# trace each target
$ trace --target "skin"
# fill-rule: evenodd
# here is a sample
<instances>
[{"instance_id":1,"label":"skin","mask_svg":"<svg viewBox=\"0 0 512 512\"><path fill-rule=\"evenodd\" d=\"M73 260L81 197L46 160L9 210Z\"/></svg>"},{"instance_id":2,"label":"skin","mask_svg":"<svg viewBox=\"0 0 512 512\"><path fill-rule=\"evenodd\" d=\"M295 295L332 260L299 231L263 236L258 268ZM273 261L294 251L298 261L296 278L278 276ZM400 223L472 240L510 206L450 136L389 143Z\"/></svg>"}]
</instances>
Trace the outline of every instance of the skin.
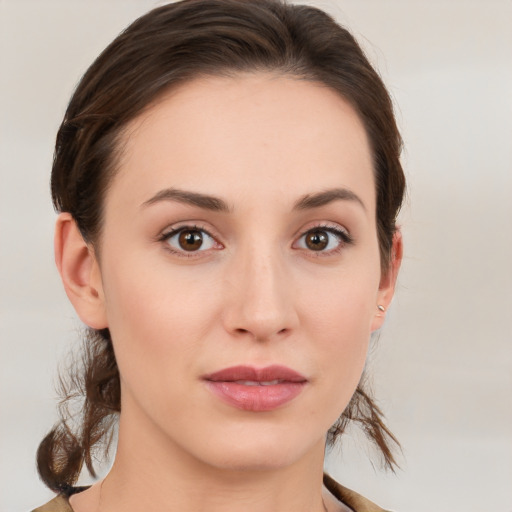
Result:
<instances>
[{"instance_id":1,"label":"skin","mask_svg":"<svg viewBox=\"0 0 512 512\"><path fill-rule=\"evenodd\" d=\"M110 328L121 377L122 409L116 460L101 489L100 483L70 499L75 512L147 510L276 512L286 510L314 512L348 510L322 489L322 473L326 432L347 405L361 377L371 332L381 327L384 317L377 304L390 305L401 256L401 238L395 235L390 271L381 274L375 216L376 200L371 155L365 131L355 111L338 94L322 85L289 77L258 73L225 78L213 77L190 82L168 94L126 127L118 169L105 198L105 214L101 237L95 248L84 243L69 213L59 215L56 232L56 259L67 293L82 320L93 328ZM276 364L288 366L308 378L302 392L290 402L270 412L242 411L219 400L206 386L202 376L239 363L259 367ZM171 188L222 198L230 212L213 211L160 195ZM161 238L172 229L194 225L209 232L198 251L181 250L177 236L167 241ZM343 189L353 195L313 208L293 209L299 199L332 189ZM320 226L330 243L323 251L308 249L305 233ZM354 240L348 244L324 229L340 229Z\"/></svg>"}]
</instances>

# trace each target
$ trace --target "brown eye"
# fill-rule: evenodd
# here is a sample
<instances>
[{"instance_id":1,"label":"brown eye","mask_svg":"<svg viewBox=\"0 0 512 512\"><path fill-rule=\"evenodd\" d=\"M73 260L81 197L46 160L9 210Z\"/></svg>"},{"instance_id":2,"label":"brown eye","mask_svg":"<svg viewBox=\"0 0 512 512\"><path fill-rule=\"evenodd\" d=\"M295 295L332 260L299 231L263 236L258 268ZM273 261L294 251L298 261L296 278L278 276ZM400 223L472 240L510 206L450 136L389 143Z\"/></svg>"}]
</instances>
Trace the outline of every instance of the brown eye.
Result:
<instances>
[{"instance_id":1,"label":"brown eye","mask_svg":"<svg viewBox=\"0 0 512 512\"><path fill-rule=\"evenodd\" d=\"M179 233L178 240L180 246L183 250L188 251L193 251L198 250L201 246L203 242L203 237L201 232L197 230L184 230Z\"/></svg>"},{"instance_id":2,"label":"brown eye","mask_svg":"<svg viewBox=\"0 0 512 512\"><path fill-rule=\"evenodd\" d=\"M308 232L305 236L305 243L308 248L314 251L319 251L323 250L328 246L329 240L329 236L326 231L318 230Z\"/></svg>"},{"instance_id":3,"label":"brown eye","mask_svg":"<svg viewBox=\"0 0 512 512\"><path fill-rule=\"evenodd\" d=\"M194 252L201 253L214 248L220 248L213 237L207 232L201 228L193 226L189 227L185 226L172 231L169 233L162 236L161 240L165 242L174 253L192 253Z\"/></svg>"},{"instance_id":4,"label":"brown eye","mask_svg":"<svg viewBox=\"0 0 512 512\"><path fill-rule=\"evenodd\" d=\"M353 239L347 231L333 226L317 226L303 233L294 246L301 249L318 253L325 256L336 254L344 248L353 243Z\"/></svg>"}]
</instances>

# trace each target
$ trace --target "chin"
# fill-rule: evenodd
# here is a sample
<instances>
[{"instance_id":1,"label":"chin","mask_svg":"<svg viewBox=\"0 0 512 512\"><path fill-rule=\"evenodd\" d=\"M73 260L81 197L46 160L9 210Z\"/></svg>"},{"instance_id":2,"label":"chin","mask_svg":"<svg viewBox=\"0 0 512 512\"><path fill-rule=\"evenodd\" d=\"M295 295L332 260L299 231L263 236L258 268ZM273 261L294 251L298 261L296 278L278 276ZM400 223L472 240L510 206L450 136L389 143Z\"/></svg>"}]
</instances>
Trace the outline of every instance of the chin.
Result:
<instances>
[{"instance_id":1,"label":"chin","mask_svg":"<svg viewBox=\"0 0 512 512\"><path fill-rule=\"evenodd\" d=\"M292 432L288 431L281 435L271 435L267 432L226 437L215 442L213 438L208 438L208 446L204 448L201 454L201 458L212 466L229 471L256 472L278 470L292 465L297 462L312 450L318 450L322 458L325 444L325 436L318 437L314 440L295 435L298 431Z\"/></svg>"},{"instance_id":2,"label":"chin","mask_svg":"<svg viewBox=\"0 0 512 512\"><path fill-rule=\"evenodd\" d=\"M294 457L289 454L284 454L274 448L266 453L259 452L241 453L237 449L237 453L224 454L219 457L212 457L209 462L211 466L226 471L241 472L245 473L256 472L265 472L283 469L292 465L298 458Z\"/></svg>"}]
</instances>

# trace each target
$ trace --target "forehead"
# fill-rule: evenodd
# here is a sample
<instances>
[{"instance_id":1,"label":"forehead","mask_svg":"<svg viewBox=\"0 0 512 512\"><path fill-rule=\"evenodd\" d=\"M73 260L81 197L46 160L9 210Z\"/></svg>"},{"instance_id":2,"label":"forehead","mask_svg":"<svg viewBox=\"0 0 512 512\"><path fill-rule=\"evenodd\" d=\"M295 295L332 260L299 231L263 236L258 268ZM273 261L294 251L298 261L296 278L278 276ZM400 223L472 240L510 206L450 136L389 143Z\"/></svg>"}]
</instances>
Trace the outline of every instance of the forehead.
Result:
<instances>
[{"instance_id":1,"label":"forehead","mask_svg":"<svg viewBox=\"0 0 512 512\"><path fill-rule=\"evenodd\" d=\"M256 73L225 77L210 77L193 80L170 91L131 123L125 131L118 171L111 188L140 202L155 194L158 190L172 186L222 196L229 193L233 198L268 198L274 194L284 201L293 202L297 196L327 188L344 186L355 190L373 211L375 199L372 158L365 130L356 112L338 93L320 83L264 73Z\"/></svg>"}]
</instances>

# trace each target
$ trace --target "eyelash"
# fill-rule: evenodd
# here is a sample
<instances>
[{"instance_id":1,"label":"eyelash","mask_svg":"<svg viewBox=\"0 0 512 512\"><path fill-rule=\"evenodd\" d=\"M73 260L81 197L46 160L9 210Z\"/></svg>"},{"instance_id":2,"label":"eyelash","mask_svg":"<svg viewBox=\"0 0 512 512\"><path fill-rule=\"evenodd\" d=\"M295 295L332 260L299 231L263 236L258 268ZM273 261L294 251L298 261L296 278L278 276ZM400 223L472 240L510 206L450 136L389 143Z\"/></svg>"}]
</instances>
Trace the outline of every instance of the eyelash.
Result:
<instances>
[{"instance_id":1,"label":"eyelash","mask_svg":"<svg viewBox=\"0 0 512 512\"><path fill-rule=\"evenodd\" d=\"M158 239L159 242L168 242L172 237L179 234L184 231L198 231L204 233L213 240L215 240L215 238L208 230L201 226L193 224L195 225L184 225L167 232L164 232ZM192 251L188 252L184 250L177 250L169 245L169 243L166 243L165 246L166 250L177 256L185 258L192 258L197 257L198 253L205 251Z\"/></svg>"},{"instance_id":2,"label":"eyelash","mask_svg":"<svg viewBox=\"0 0 512 512\"><path fill-rule=\"evenodd\" d=\"M307 251L314 257L326 257L340 253L346 246L354 243L353 239L347 231L328 225L317 225L307 230L300 235L299 240L311 233L317 231L321 231L329 233L338 239L339 242L336 248L326 251L317 251L311 250ZM184 231L198 231L204 233L213 240L215 241L215 237L204 227L197 225L185 225L163 233L157 240L159 242L166 242L165 247L171 253L180 257L187 258L193 258L198 256L199 253L206 251L192 251L188 252L184 250L177 250L169 245L168 241L173 237Z\"/></svg>"},{"instance_id":3,"label":"eyelash","mask_svg":"<svg viewBox=\"0 0 512 512\"><path fill-rule=\"evenodd\" d=\"M335 248L328 251L319 251L309 250L310 255L314 257L327 257L338 254L347 246L354 243L352 236L346 231L329 225L321 224L308 229L298 238L300 240L310 233L317 231L325 232L329 233L338 239L338 244Z\"/></svg>"}]
</instances>

